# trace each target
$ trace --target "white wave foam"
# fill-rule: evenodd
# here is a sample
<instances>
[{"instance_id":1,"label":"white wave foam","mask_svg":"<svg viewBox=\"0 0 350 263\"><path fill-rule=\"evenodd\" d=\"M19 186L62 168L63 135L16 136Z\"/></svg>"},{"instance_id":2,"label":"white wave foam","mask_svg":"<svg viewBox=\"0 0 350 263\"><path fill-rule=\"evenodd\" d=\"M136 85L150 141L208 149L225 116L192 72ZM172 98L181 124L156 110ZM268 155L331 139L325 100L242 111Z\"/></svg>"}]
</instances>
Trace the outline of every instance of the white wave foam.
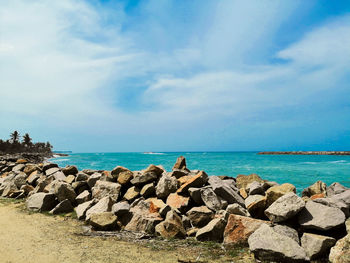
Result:
<instances>
[{"instance_id":1,"label":"white wave foam","mask_svg":"<svg viewBox=\"0 0 350 263\"><path fill-rule=\"evenodd\" d=\"M317 162L301 162L301 164L317 164Z\"/></svg>"},{"instance_id":2,"label":"white wave foam","mask_svg":"<svg viewBox=\"0 0 350 263\"><path fill-rule=\"evenodd\" d=\"M165 153L149 152L145 152L142 154L155 155L165 155Z\"/></svg>"},{"instance_id":3,"label":"white wave foam","mask_svg":"<svg viewBox=\"0 0 350 263\"><path fill-rule=\"evenodd\" d=\"M348 161L344 160L339 160L335 161L330 161L327 163L345 163Z\"/></svg>"}]
</instances>

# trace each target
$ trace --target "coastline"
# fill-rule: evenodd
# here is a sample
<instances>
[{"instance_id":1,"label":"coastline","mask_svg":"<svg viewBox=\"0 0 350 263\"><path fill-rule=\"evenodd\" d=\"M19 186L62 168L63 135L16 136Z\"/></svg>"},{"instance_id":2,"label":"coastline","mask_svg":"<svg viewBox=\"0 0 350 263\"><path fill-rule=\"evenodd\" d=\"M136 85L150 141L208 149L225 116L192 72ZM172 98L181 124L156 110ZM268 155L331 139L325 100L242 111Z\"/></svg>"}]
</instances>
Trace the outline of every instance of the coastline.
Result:
<instances>
[{"instance_id":1,"label":"coastline","mask_svg":"<svg viewBox=\"0 0 350 263\"><path fill-rule=\"evenodd\" d=\"M350 155L350 151L265 151L257 153L260 155Z\"/></svg>"}]
</instances>

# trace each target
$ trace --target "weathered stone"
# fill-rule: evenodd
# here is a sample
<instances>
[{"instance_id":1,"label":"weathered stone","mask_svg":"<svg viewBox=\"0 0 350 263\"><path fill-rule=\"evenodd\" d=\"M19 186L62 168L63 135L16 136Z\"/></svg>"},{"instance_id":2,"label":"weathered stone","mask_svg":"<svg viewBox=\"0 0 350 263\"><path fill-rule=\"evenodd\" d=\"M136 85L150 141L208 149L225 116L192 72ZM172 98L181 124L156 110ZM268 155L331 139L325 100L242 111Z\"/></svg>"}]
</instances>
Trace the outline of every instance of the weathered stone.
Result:
<instances>
[{"instance_id":1,"label":"weathered stone","mask_svg":"<svg viewBox=\"0 0 350 263\"><path fill-rule=\"evenodd\" d=\"M308 257L312 260L319 258L327 254L332 246L336 243L335 239L331 237L319 235L308 233L304 233L301 239L301 245L304 249L305 250Z\"/></svg>"},{"instance_id":2,"label":"weathered stone","mask_svg":"<svg viewBox=\"0 0 350 263\"><path fill-rule=\"evenodd\" d=\"M215 241L222 242L223 240L223 235L226 224L226 221L222 218L216 218L212 220L207 224L207 225L199 229L197 233L196 234L196 239L200 241Z\"/></svg>"},{"instance_id":3,"label":"weathered stone","mask_svg":"<svg viewBox=\"0 0 350 263\"><path fill-rule=\"evenodd\" d=\"M188 175L178 178L178 181L180 185L181 186L188 182L193 178L194 178L195 175L193 174L188 174Z\"/></svg>"},{"instance_id":4,"label":"weathered stone","mask_svg":"<svg viewBox=\"0 0 350 263\"><path fill-rule=\"evenodd\" d=\"M23 190L25 194L26 195L27 195L32 191L34 190L34 187L30 185L22 185L20 189L21 190Z\"/></svg>"},{"instance_id":5,"label":"weathered stone","mask_svg":"<svg viewBox=\"0 0 350 263\"><path fill-rule=\"evenodd\" d=\"M266 191L266 207L268 207L279 198L285 194L291 192L292 192L296 193L296 189L294 185L287 183L285 183L281 185L274 186L270 188Z\"/></svg>"},{"instance_id":6,"label":"weathered stone","mask_svg":"<svg viewBox=\"0 0 350 263\"><path fill-rule=\"evenodd\" d=\"M334 195L339 194L347 190L348 190L350 189L344 186L339 183L336 182L332 184L327 188L326 193L327 191L327 196L330 197Z\"/></svg>"},{"instance_id":7,"label":"weathered stone","mask_svg":"<svg viewBox=\"0 0 350 263\"><path fill-rule=\"evenodd\" d=\"M317 194L326 194L327 189L327 185L323 182L321 181L317 181L312 185L306 188L302 191L302 196L306 196L310 197Z\"/></svg>"},{"instance_id":8,"label":"weathered stone","mask_svg":"<svg viewBox=\"0 0 350 263\"><path fill-rule=\"evenodd\" d=\"M92 201L88 201L84 203L80 204L74 209L76 213L78 220L82 220L85 219L86 213L86 211L90 209L94 204L94 201L90 200Z\"/></svg>"},{"instance_id":9,"label":"weathered stone","mask_svg":"<svg viewBox=\"0 0 350 263\"><path fill-rule=\"evenodd\" d=\"M81 204L86 202L90 200L91 200L91 195L89 191L87 190L84 191L76 197L76 202L77 204Z\"/></svg>"},{"instance_id":10,"label":"weathered stone","mask_svg":"<svg viewBox=\"0 0 350 263\"><path fill-rule=\"evenodd\" d=\"M248 185L249 184L255 181L259 182L260 183L264 183L264 182L258 175L254 174L249 174L251 175L238 175L236 178L236 184L238 189L243 188L245 189Z\"/></svg>"},{"instance_id":11,"label":"weathered stone","mask_svg":"<svg viewBox=\"0 0 350 263\"><path fill-rule=\"evenodd\" d=\"M82 170L82 172L91 176L92 174L97 173L97 171L92 169L86 169Z\"/></svg>"},{"instance_id":12,"label":"weathered stone","mask_svg":"<svg viewBox=\"0 0 350 263\"><path fill-rule=\"evenodd\" d=\"M119 217L120 217L128 213L130 209L130 206L128 202L122 201L123 202L119 202L113 205L111 210L112 210L113 213Z\"/></svg>"},{"instance_id":13,"label":"weathered stone","mask_svg":"<svg viewBox=\"0 0 350 263\"><path fill-rule=\"evenodd\" d=\"M48 169L55 168L59 167L58 166L57 164L53 163L44 163L42 167L42 171L45 173Z\"/></svg>"},{"instance_id":14,"label":"weathered stone","mask_svg":"<svg viewBox=\"0 0 350 263\"><path fill-rule=\"evenodd\" d=\"M185 170L175 169L172 171L167 173L168 176L170 176L174 177L178 179L189 174L189 171Z\"/></svg>"},{"instance_id":15,"label":"weathered stone","mask_svg":"<svg viewBox=\"0 0 350 263\"><path fill-rule=\"evenodd\" d=\"M231 214L230 216L229 214L228 222L225 229L224 234L224 242L225 244L230 246L234 246L237 244L246 244L250 235L262 225L263 224L268 222L266 221L238 215Z\"/></svg>"},{"instance_id":16,"label":"weathered stone","mask_svg":"<svg viewBox=\"0 0 350 263\"><path fill-rule=\"evenodd\" d=\"M331 248L329 256L329 261L333 263L346 263L350 262L350 233L343 238L338 240L335 245Z\"/></svg>"},{"instance_id":17,"label":"weathered stone","mask_svg":"<svg viewBox=\"0 0 350 263\"><path fill-rule=\"evenodd\" d=\"M26 159L17 159L16 164L24 164L28 163L28 160Z\"/></svg>"},{"instance_id":18,"label":"weathered stone","mask_svg":"<svg viewBox=\"0 0 350 263\"><path fill-rule=\"evenodd\" d=\"M305 206L305 202L293 192L290 192L277 199L269 208L265 210L265 215L273 222L280 222L285 221L290 218L291 218L301 211Z\"/></svg>"},{"instance_id":19,"label":"weathered stone","mask_svg":"<svg viewBox=\"0 0 350 263\"><path fill-rule=\"evenodd\" d=\"M183 238L187 235L185 230L180 216L179 216L173 211L169 211L166 216L165 220L157 225L156 224L155 230L156 234L157 234L165 238Z\"/></svg>"},{"instance_id":20,"label":"weathered stone","mask_svg":"<svg viewBox=\"0 0 350 263\"><path fill-rule=\"evenodd\" d=\"M92 189L92 197L96 199L101 199L106 196L110 196L115 203L118 199L120 193L121 187L121 185L117 183L105 181L97 181Z\"/></svg>"},{"instance_id":21,"label":"weathered stone","mask_svg":"<svg viewBox=\"0 0 350 263\"><path fill-rule=\"evenodd\" d=\"M100 180L100 179L102 175L99 173L94 173L88 178L87 182L90 188L93 188L98 180Z\"/></svg>"},{"instance_id":22,"label":"weathered stone","mask_svg":"<svg viewBox=\"0 0 350 263\"><path fill-rule=\"evenodd\" d=\"M206 187L201 189L201 198L206 206L210 209L214 211L218 211L222 209L223 206L219 198L216 194L211 187Z\"/></svg>"},{"instance_id":23,"label":"weathered stone","mask_svg":"<svg viewBox=\"0 0 350 263\"><path fill-rule=\"evenodd\" d=\"M156 187L156 194L158 198L164 199L168 197L169 195L170 194L176 192L178 188L178 182L176 178L165 175L163 175L160 179Z\"/></svg>"},{"instance_id":24,"label":"weathered stone","mask_svg":"<svg viewBox=\"0 0 350 263\"><path fill-rule=\"evenodd\" d=\"M248 211L249 210L247 210L240 205L236 203L237 204L229 204L226 209L226 210L229 214L233 214L238 215L249 217L250 215Z\"/></svg>"},{"instance_id":25,"label":"weathered stone","mask_svg":"<svg viewBox=\"0 0 350 263\"><path fill-rule=\"evenodd\" d=\"M50 175L53 176L55 180L64 181L66 180L66 177L63 172L59 171L56 172Z\"/></svg>"},{"instance_id":26,"label":"weathered stone","mask_svg":"<svg viewBox=\"0 0 350 263\"><path fill-rule=\"evenodd\" d=\"M271 262L304 262L309 260L303 248L296 242L292 238L283 235L274 231L273 227L269 227L267 224L263 224L249 237L248 241L250 250L254 253L255 257L261 260Z\"/></svg>"},{"instance_id":27,"label":"weathered stone","mask_svg":"<svg viewBox=\"0 0 350 263\"><path fill-rule=\"evenodd\" d=\"M178 169L184 169L188 168L186 166L186 159L182 156L181 156L177 158L176 162L173 167L173 170Z\"/></svg>"},{"instance_id":28,"label":"weathered stone","mask_svg":"<svg viewBox=\"0 0 350 263\"><path fill-rule=\"evenodd\" d=\"M123 198L126 200L131 201L137 198L140 194L140 189L138 187L134 186L132 187L130 187L125 194Z\"/></svg>"},{"instance_id":29,"label":"weathered stone","mask_svg":"<svg viewBox=\"0 0 350 263\"><path fill-rule=\"evenodd\" d=\"M208 180L208 175L203 171L201 171L201 172L194 176L180 187L177 191L178 194L183 194L181 195L187 194L189 188L194 187L202 187Z\"/></svg>"},{"instance_id":30,"label":"weathered stone","mask_svg":"<svg viewBox=\"0 0 350 263\"><path fill-rule=\"evenodd\" d=\"M57 167L52 167L54 168L47 169L45 172L46 175L49 176L55 173L60 171L61 170Z\"/></svg>"},{"instance_id":31,"label":"weathered stone","mask_svg":"<svg viewBox=\"0 0 350 263\"><path fill-rule=\"evenodd\" d=\"M300 242L298 232L294 229L285 225L281 225L275 224L277 225L273 225L272 227L274 231L284 236L290 237L292 239L300 245Z\"/></svg>"},{"instance_id":32,"label":"weathered stone","mask_svg":"<svg viewBox=\"0 0 350 263\"><path fill-rule=\"evenodd\" d=\"M262 218L264 217L264 213L266 202L266 197L261 195L249 195L245 200L245 206L250 214L254 217Z\"/></svg>"},{"instance_id":33,"label":"weathered stone","mask_svg":"<svg viewBox=\"0 0 350 263\"><path fill-rule=\"evenodd\" d=\"M255 195L257 194L264 195L265 191L263 187L263 184L256 181L253 182L247 185L247 189L246 189L249 195Z\"/></svg>"},{"instance_id":34,"label":"weathered stone","mask_svg":"<svg viewBox=\"0 0 350 263\"><path fill-rule=\"evenodd\" d=\"M246 199L248 196L248 194L246 190L244 189L246 188L240 188L239 191L239 193L243 199Z\"/></svg>"},{"instance_id":35,"label":"weathered stone","mask_svg":"<svg viewBox=\"0 0 350 263\"><path fill-rule=\"evenodd\" d=\"M54 186L54 193L60 202L66 199L68 199L73 205L75 202L76 194L72 186L64 182L56 182Z\"/></svg>"},{"instance_id":36,"label":"weathered stone","mask_svg":"<svg viewBox=\"0 0 350 263\"><path fill-rule=\"evenodd\" d=\"M59 214L72 212L74 208L73 207L71 203L68 199L66 199L62 201L49 212L51 214Z\"/></svg>"},{"instance_id":37,"label":"weathered stone","mask_svg":"<svg viewBox=\"0 0 350 263\"><path fill-rule=\"evenodd\" d=\"M125 172L129 172L133 173L128 169L127 168L120 166L118 166L114 168L111 172L111 176L116 180L117 180L120 174L120 173Z\"/></svg>"},{"instance_id":38,"label":"weathered stone","mask_svg":"<svg viewBox=\"0 0 350 263\"><path fill-rule=\"evenodd\" d=\"M337 195L333 195L333 196L325 198L319 198L312 200L317 203L318 203L331 207L339 208L345 215L347 217L349 217L350 215L349 206L342 200L337 199Z\"/></svg>"},{"instance_id":39,"label":"weathered stone","mask_svg":"<svg viewBox=\"0 0 350 263\"><path fill-rule=\"evenodd\" d=\"M85 181L76 181L78 182L74 182L73 181L72 186L74 190L78 195L87 190L88 192L90 189L87 182Z\"/></svg>"},{"instance_id":40,"label":"weathered stone","mask_svg":"<svg viewBox=\"0 0 350 263\"><path fill-rule=\"evenodd\" d=\"M201 196L201 188L189 188L188 191L189 194L192 199L196 204L200 205L204 204L203 203Z\"/></svg>"},{"instance_id":41,"label":"weathered stone","mask_svg":"<svg viewBox=\"0 0 350 263\"><path fill-rule=\"evenodd\" d=\"M186 210L188 208L189 204L189 197L185 197L177 194L175 193L173 193L169 195L167 199L166 204L168 204L171 208L176 209L177 209L182 212Z\"/></svg>"},{"instance_id":42,"label":"weathered stone","mask_svg":"<svg viewBox=\"0 0 350 263\"><path fill-rule=\"evenodd\" d=\"M130 182L134 185L138 186L150 183L156 181L158 178L157 174L156 174L152 172L147 172L149 173L134 173L133 178Z\"/></svg>"},{"instance_id":43,"label":"weathered stone","mask_svg":"<svg viewBox=\"0 0 350 263\"><path fill-rule=\"evenodd\" d=\"M35 171L39 170L39 167L36 165L32 164L28 164L24 167L23 172L28 176Z\"/></svg>"},{"instance_id":44,"label":"weathered stone","mask_svg":"<svg viewBox=\"0 0 350 263\"><path fill-rule=\"evenodd\" d=\"M72 175L68 175L65 179L64 181L69 184L72 184L75 180L75 176L71 174Z\"/></svg>"},{"instance_id":45,"label":"weathered stone","mask_svg":"<svg viewBox=\"0 0 350 263\"><path fill-rule=\"evenodd\" d=\"M27 175L23 172L19 172L21 173L16 174L14 178L13 183L17 186L15 187L19 188L24 185L26 185L26 181Z\"/></svg>"},{"instance_id":46,"label":"weathered stone","mask_svg":"<svg viewBox=\"0 0 350 263\"><path fill-rule=\"evenodd\" d=\"M337 227L345 223L345 215L340 209L332 207L317 203L313 201L308 201L304 209L299 213L298 217L298 221L301 226L306 229L314 229L324 231Z\"/></svg>"},{"instance_id":47,"label":"weathered stone","mask_svg":"<svg viewBox=\"0 0 350 263\"><path fill-rule=\"evenodd\" d=\"M87 181L89 177L88 175L82 172L78 172L78 174L76 176L75 180L76 182L83 181Z\"/></svg>"},{"instance_id":48,"label":"weathered stone","mask_svg":"<svg viewBox=\"0 0 350 263\"><path fill-rule=\"evenodd\" d=\"M153 173L158 177L159 177L166 171L162 168L164 167L158 166L152 164L150 165L145 169L147 170L144 170L144 173Z\"/></svg>"},{"instance_id":49,"label":"weathered stone","mask_svg":"<svg viewBox=\"0 0 350 263\"><path fill-rule=\"evenodd\" d=\"M124 185L129 184L129 183L133 178L133 172L130 172L132 171L126 169L126 170L119 172L118 178L117 181L119 183L122 185Z\"/></svg>"},{"instance_id":50,"label":"weathered stone","mask_svg":"<svg viewBox=\"0 0 350 263\"><path fill-rule=\"evenodd\" d=\"M23 170L25 167L25 165L23 164L19 164L15 165L12 169L13 172L18 172L23 171Z\"/></svg>"},{"instance_id":51,"label":"weathered stone","mask_svg":"<svg viewBox=\"0 0 350 263\"><path fill-rule=\"evenodd\" d=\"M89 220L91 215L95 213L110 212L113 204L113 201L111 197L110 196L106 196L102 198L98 201L98 202L86 211L86 220Z\"/></svg>"},{"instance_id":52,"label":"weathered stone","mask_svg":"<svg viewBox=\"0 0 350 263\"><path fill-rule=\"evenodd\" d=\"M117 216L116 216L111 212L102 212L100 213L96 213L92 214L89 220L89 224L96 230L106 231L109 230L115 230L117 227Z\"/></svg>"},{"instance_id":53,"label":"weathered stone","mask_svg":"<svg viewBox=\"0 0 350 263\"><path fill-rule=\"evenodd\" d=\"M315 200L321 198L325 198L326 196L326 194L325 193L321 193L319 194L315 194L310 197L311 200Z\"/></svg>"},{"instance_id":54,"label":"weathered stone","mask_svg":"<svg viewBox=\"0 0 350 263\"><path fill-rule=\"evenodd\" d=\"M153 183L149 183L149 184L144 185L141 190L140 192L141 196L143 196L145 198L151 197L151 196L155 195L155 187Z\"/></svg>"},{"instance_id":55,"label":"weathered stone","mask_svg":"<svg viewBox=\"0 0 350 263\"><path fill-rule=\"evenodd\" d=\"M149 212L152 213L160 213L160 210L165 207L167 206L163 201L163 200L155 198L149 198L144 201L149 204Z\"/></svg>"},{"instance_id":56,"label":"weathered stone","mask_svg":"<svg viewBox=\"0 0 350 263\"><path fill-rule=\"evenodd\" d=\"M78 172L78 170L76 166L67 166L64 168L62 168L62 172L67 176L72 175L76 175Z\"/></svg>"},{"instance_id":57,"label":"weathered stone","mask_svg":"<svg viewBox=\"0 0 350 263\"><path fill-rule=\"evenodd\" d=\"M40 178L41 174L37 171L32 172L29 176L28 176L26 180L28 184L30 184L34 186L35 186L36 181Z\"/></svg>"},{"instance_id":58,"label":"weathered stone","mask_svg":"<svg viewBox=\"0 0 350 263\"><path fill-rule=\"evenodd\" d=\"M32 195L27 199L26 204L27 208L30 210L42 212L43 211L48 211L55 207L56 203L55 196L54 194L42 193L37 193Z\"/></svg>"},{"instance_id":59,"label":"weathered stone","mask_svg":"<svg viewBox=\"0 0 350 263\"><path fill-rule=\"evenodd\" d=\"M191 221L192 225L200 228L205 226L206 225L213 219L214 213L209 209L205 206L200 206L202 207L195 207L189 210L186 214Z\"/></svg>"}]
</instances>

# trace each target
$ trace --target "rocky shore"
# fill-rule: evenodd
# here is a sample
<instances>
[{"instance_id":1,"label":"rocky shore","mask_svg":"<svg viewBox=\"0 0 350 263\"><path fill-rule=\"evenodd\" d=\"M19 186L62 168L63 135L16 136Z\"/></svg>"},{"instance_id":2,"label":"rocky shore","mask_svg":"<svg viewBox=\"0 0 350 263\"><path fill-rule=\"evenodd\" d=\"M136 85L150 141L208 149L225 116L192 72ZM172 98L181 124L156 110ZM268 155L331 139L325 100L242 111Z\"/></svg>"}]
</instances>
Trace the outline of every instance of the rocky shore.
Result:
<instances>
[{"instance_id":1,"label":"rocky shore","mask_svg":"<svg viewBox=\"0 0 350 263\"><path fill-rule=\"evenodd\" d=\"M38 163L23 159L14 160L0 157L0 196L10 198L26 198L27 209L40 212L48 211L52 214L60 214L75 211L78 219L83 220L95 230L104 231L126 231L139 232L149 236L160 236L164 238L181 238L194 237L199 241L216 241L228 248L240 245L246 245L258 260L270 262L307 262L319 259L327 259L331 262L350 262L350 221L349 217L350 199L350 189L336 183L329 185L319 181L304 190L301 197L296 194L296 187L288 183L280 184L264 180L255 174L234 177L220 176L208 176L204 171L188 170L184 157L179 157L171 171L167 171L160 165L151 165L141 171L132 171L118 165L111 171L79 170L74 166L60 167L53 163Z\"/></svg>"},{"instance_id":2,"label":"rocky shore","mask_svg":"<svg viewBox=\"0 0 350 263\"><path fill-rule=\"evenodd\" d=\"M263 152L259 152L258 154L265 155L350 155L350 151L267 151Z\"/></svg>"}]
</instances>

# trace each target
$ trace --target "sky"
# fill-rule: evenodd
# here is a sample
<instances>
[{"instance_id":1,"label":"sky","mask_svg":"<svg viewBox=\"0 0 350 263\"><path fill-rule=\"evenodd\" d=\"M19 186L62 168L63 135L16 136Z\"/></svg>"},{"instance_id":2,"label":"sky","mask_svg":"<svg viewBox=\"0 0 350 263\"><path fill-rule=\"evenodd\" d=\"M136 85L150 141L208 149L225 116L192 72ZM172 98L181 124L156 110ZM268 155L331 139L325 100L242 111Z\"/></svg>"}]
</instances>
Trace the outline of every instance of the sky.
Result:
<instances>
[{"instance_id":1,"label":"sky","mask_svg":"<svg viewBox=\"0 0 350 263\"><path fill-rule=\"evenodd\" d=\"M256 0L245 1L183 0L106 1L98 0L1 0L0 5L0 138L6 139L13 130L30 133L35 141L50 141L56 150L70 150L77 152L192 151L322 150L350 150L350 1Z\"/></svg>"}]
</instances>

